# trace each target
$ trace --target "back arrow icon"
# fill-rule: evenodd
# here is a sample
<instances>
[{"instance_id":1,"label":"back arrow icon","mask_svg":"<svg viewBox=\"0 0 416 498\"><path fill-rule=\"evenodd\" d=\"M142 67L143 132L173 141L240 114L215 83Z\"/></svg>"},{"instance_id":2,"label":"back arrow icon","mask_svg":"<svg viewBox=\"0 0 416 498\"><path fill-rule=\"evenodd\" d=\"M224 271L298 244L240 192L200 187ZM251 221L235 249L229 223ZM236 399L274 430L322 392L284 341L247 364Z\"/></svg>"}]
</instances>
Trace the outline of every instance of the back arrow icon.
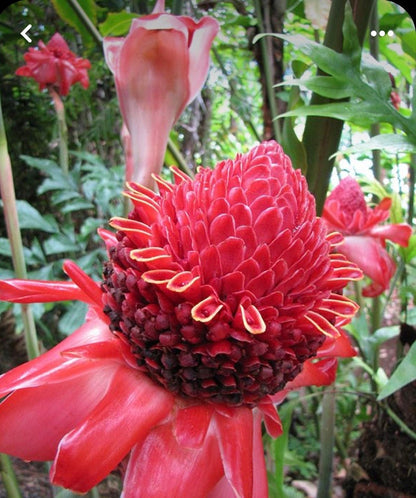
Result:
<instances>
[{"instance_id":1,"label":"back arrow icon","mask_svg":"<svg viewBox=\"0 0 416 498\"><path fill-rule=\"evenodd\" d=\"M30 24L28 24L20 33L22 37L24 37L26 41L30 43L32 42L31 38L27 35L27 32L31 29L32 25Z\"/></svg>"}]
</instances>

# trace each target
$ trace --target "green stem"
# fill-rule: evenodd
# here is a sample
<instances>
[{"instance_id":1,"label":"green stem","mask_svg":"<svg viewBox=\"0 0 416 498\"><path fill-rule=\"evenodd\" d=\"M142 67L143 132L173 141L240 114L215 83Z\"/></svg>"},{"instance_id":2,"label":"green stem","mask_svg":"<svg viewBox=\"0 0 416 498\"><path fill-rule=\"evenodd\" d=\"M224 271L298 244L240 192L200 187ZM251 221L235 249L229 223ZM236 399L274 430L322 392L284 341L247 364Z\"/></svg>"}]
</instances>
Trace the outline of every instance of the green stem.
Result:
<instances>
[{"instance_id":1,"label":"green stem","mask_svg":"<svg viewBox=\"0 0 416 498\"><path fill-rule=\"evenodd\" d=\"M0 192L3 202L4 215L8 237L10 242L13 264L16 277L22 279L27 278L26 266L24 257L23 246L19 225L13 179L11 163L9 154L0 100ZM24 328L25 342L28 358L32 359L39 355L39 350L36 329L31 309L28 305L22 305L22 312Z\"/></svg>"},{"instance_id":2,"label":"green stem","mask_svg":"<svg viewBox=\"0 0 416 498\"><path fill-rule=\"evenodd\" d=\"M382 309L383 309L380 297L379 296L372 298L371 324L370 325L370 333L373 333L380 328L382 320Z\"/></svg>"},{"instance_id":3,"label":"green stem","mask_svg":"<svg viewBox=\"0 0 416 498\"><path fill-rule=\"evenodd\" d=\"M79 17L92 36L100 46L102 43L103 39L101 35L97 29L83 9L76 0L68 0L68 2Z\"/></svg>"},{"instance_id":4,"label":"green stem","mask_svg":"<svg viewBox=\"0 0 416 498\"><path fill-rule=\"evenodd\" d=\"M183 4L183 0L173 0L172 9L172 14L177 15L178 15L182 14Z\"/></svg>"},{"instance_id":5,"label":"green stem","mask_svg":"<svg viewBox=\"0 0 416 498\"><path fill-rule=\"evenodd\" d=\"M415 190L416 176L415 172L416 168L416 154L411 154L410 158L410 162L408 170L409 172L409 191L408 210L407 221L411 226L413 223L414 212L415 194Z\"/></svg>"},{"instance_id":6,"label":"green stem","mask_svg":"<svg viewBox=\"0 0 416 498\"><path fill-rule=\"evenodd\" d=\"M262 37L259 41L262 55L264 70L266 87L267 99L269 103L272 116L272 122L275 139L280 143L282 142L279 121L275 119L278 115L278 110L275 93L273 77L271 69L271 44L272 42L270 37ZM254 3L259 32L258 34L265 33L260 0L255 0Z\"/></svg>"},{"instance_id":7,"label":"green stem","mask_svg":"<svg viewBox=\"0 0 416 498\"><path fill-rule=\"evenodd\" d=\"M413 439L416 440L416 432L409 428L407 424L401 420L401 418L386 404L384 407L388 414L396 424L400 427L401 431L405 433Z\"/></svg>"},{"instance_id":8,"label":"green stem","mask_svg":"<svg viewBox=\"0 0 416 498\"><path fill-rule=\"evenodd\" d=\"M178 163L178 167L189 176L192 178L194 176L193 172L189 168L183 156L172 140L171 140L169 136L168 141L168 148L171 153L177 162Z\"/></svg>"},{"instance_id":9,"label":"green stem","mask_svg":"<svg viewBox=\"0 0 416 498\"><path fill-rule=\"evenodd\" d=\"M65 115L65 110L63 102L59 95L53 87L49 87L49 92L52 98L57 116L59 136L59 160L62 171L67 175L69 170L68 149L68 135L66 122Z\"/></svg>"},{"instance_id":10,"label":"green stem","mask_svg":"<svg viewBox=\"0 0 416 498\"><path fill-rule=\"evenodd\" d=\"M1 103L0 99L0 194L3 201L3 206L5 222L8 236L11 248L13 264L15 272L17 278L26 278L27 274L23 250L23 245L19 225L10 157L8 153L7 141L4 124ZM39 355L39 350L35 324L32 311L29 305L25 304L22 307L22 312L26 350L29 359L32 359ZM21 496L16 478L9 457L4 454L0 454L0 462L1 476L9 498L21 498Z\"/></svg>"},{"instance_id":11,"label":"green stem","mask_svg":"<svg viewBox=\"0 0 416 498\"><path fill-rule=\"evenodd\" d=\"M323 397L322 408L322 412L321 435L320 440L321 446L320 450L319 473L319 481L317 497L320 498L331 498L331 492L332 471L333 463L333 451L335 438L334 433L335 435L335 393L330 386L326 390Z\"/></svg>"},{"instance_id":12,"label":"green stem","mask_svg":"<svg viewBox=\"0 0 416 498\"><path fill-rule=\"evenodd\" d=\"M7 493L8 498L21 498L21 495L16 477L13 468L11 464L10 459L7 455L0 454L0 474L5 488Z\"/></svg>"}]
</instances>

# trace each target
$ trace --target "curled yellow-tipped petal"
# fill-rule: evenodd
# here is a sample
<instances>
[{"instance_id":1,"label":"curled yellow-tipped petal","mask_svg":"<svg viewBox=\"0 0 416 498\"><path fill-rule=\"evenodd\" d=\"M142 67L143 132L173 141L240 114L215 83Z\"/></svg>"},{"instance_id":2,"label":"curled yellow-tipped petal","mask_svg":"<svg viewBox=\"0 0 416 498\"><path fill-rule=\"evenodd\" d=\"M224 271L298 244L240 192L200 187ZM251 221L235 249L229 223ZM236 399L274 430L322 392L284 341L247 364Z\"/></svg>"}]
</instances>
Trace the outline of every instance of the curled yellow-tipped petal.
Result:
<instances>
[{"instance_id":1,"label":"curled yellow-tipped petal","mask_svg":"<svg viewBox=\"0 0 416 498\"><path fill-rule=\"evenodd\" d=\"M258 309L253 305L249 305L246 309L240 304L240 309L245 329L252 334L259 334L264 333L266 329L266 325Z\"/></svg>"},{"instance_id":2,"label":"curled yellow-tipped petal","mask_svg":"<svg viewBox=\"0 0 416 498\"><path fill-rule=\"evenodd\" d=\"M191 287L198 281L200 280L200 277L198 276L193 277L192 273L187 271L183 271L185 272L180 272L176 274L173 278L171 278L167 285L167 289L176 292L183 292L187 290Z\"/></svg>"},{"instance_id":3,"label":"curled yellow-tipped petal","mask_svg":"<svg viewBox=\"0 0 416 498\"><path fill-rule=\"evenodd\" d=\"M312 325L326 336L332 338L336 338L340 336L340 333L337 328L321 315L318 314L312 311L310 311L304 316Z\"/></svg>"},{"instance_id":4,"label":"curled yellow-tipped petal","mask_svg":"<svg viewBox=\"0 0 416 498\"><path fill-rule=\"evenodd\" d=\"M223 304L214 296L209 296L209 297L200 302L192 308L191 313L193 319L202 323L206 323L212 320L223 307Z\"/></svg>"},{"instance_id":5,"label":"curled yellow-tipped petal","mask_svg":"<svg viewBox=\"0 0 416 498\"><path fill-rule=\"evenodd\" d=\"M167 254L164 249L157 247L146 247L148 248L135 249L130 252L130 257L134 260L141 262L147 263L154 262L160 262L162 261L166 262L170 262L172 259L171 255Z\"/></svg>"}]
</instances>

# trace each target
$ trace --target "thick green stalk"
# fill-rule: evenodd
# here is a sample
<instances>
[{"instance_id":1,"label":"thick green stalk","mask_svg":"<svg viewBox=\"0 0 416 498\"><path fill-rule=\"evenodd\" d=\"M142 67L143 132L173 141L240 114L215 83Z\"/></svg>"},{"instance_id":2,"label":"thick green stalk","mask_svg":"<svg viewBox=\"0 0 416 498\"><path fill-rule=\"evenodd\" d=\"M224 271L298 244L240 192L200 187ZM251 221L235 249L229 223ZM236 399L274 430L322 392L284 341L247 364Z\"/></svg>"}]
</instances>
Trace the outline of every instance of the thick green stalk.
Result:
<instances>
[{"instance_id":1,"label":"thick green stalk","mask_svg":"<svg viewBox=\"0 0 416 498\"><path fill-rule=\"evenodd\" d=\"M18 218L15 193L10 158L8 152L7 142L0 100L0 192L3 202L4 215L8 237L10 242L13 264L16 277L22 279L27 277L26 267L24 258L23 247ZM26 305L22 305L22 311L26 348L29 359L32 359L39 355L39 350L35 324L30 306Z\"/></svg>"},{"instance_id":2,"label":"thick green stalk","mask_svg":"<svg viewBox=\"0 0 416 498\"><path fill-rule=\"evenodd\" d=\"M173 0L172 9L172 13L176 15L180 15L182 14L183 4L183 0Z\"/></svg>"},{"instance_id":3,"label":"thick green stalk","mask_svg":"<svg viewBox=\"0 0 416 498\"><path fill-rule=\"evenodd\" d=\"M334 159L329 159L338 149L343 126L343 121L331 118L309 116L306 121L303 139L303 143L306 151L308 167L306 175L310 189L316 198L317 214L321 213L325 200L334 163ZM335 424L335 394L328 389L325 393L323 401L320 460L319 471L318 498L329 498L331 486L334 444ZM343 44L343 37L342 30L346 0L332 0L331 8L324 40L324 45L341 53ZM362 45L367 28L371 12L375 4L375 0L349 0L353 11L353 17L357 27L359 41ZM311 100L311 104L321 104L331 101L314 93Z\"/></svg>"},{"instance_id":4,"label":"thick green stalk","mask_svg":"<svg viewBox=\"0 0 416 498\"><path fill-rule=\"evenodd\" d=\"M307 156L307 162L308 166L306 176L310 190L315 196L318 214L320 214L325 200L334 163L334 159L329 159L338 149L344 122L337 119L326 117L309 116L306 120L303 141ZM346 0L333 0L331 6L327 27L324 40L324 45L341 53L343 44L342 25L343 27L345 4ZM376 0L349 0L352 7L353 17L357 27L359 40L361 45L367 29L369 17L374 4ZM311 105L325 104L332 100L313 94L311 100Z\"/></svg>"},{"instance_id":5,"label":"thick green stalk","mask_svg":"<svg viewBox=\"0 0 416 498\"><path fill-rule=\"evenodd\" d=\"M17 278L26 278L26 270L23 251L23 246L18 221L14 188L10 159L8 152L7 142L0 100L0 192L3 203L4 214L7 231L10 243L14 268ZM22 312L27 353L29 358L33 358L39 354L36 332L33 316L29 305L22 305ZM4 454L0 454L0 473L5 487L10 498L20 498L21 496L16 478L9 457Z\"/></svg>"},{"instance_id":6,"label":"thick green stalk","mask_svg":"<svg viewBox=\"0 0 416 498\"><path fill-rule=\"evenodd\" d=\"M281 134L279 122L275 119L278 115L278 110L275 92L270 60L271 60L271 37L263 37L259 40L262 56L264 69L266 88L267 98L270 107L272 118L273 130L275 138L281 144ZM254 0L255 11L258 25L259 34L265 33L265 30L263 22L261 6L260 0Z\"/></svg>"},{"instance_id":7,"label":"thick green stalk","mask_svg":"<svg viewBox=\"0 0 416 498\"><path fill-rule=\"evenodd\" d=\"M321 436L320 441L321 445L319 467L319 480L317 498L331 498L331 489L333 458L333 450L335 438L335 393L332 387L328 387L324 393L322 405L322 411Z\"/></svg>"},{"instance_id":8,"label":"thick green stalk","mask_svg":"<svg viewBox=\"0 0 416 498\"><path fill-rule=\"evenodd\" d=\"M62 171L67 175L69 170L68 147L68 135L65 114L65 110L63 102L61 98L54 88L50 86L49 91L52 98L54 105L57 117L59 136L59 161Z\"/></svg>"},{"instance_id":9,"label":"thick green stalk","mask_svg":"<svg viewBox=\"0 0 416 498\"><path fill-rule=\"evenodd\" d=\"M374 177L379 181L381 181L381 151L374 149L372 152L372 156L373 162L372 166ZM377 4L375 4L370 17L370 30L378 33L379 29L379 25ZM370 44L370 53L377 61L379 58L379 45L378 36L371 36L369 46ZM380 134L380 123L375 123L371 125L370 136L372 137Z\"/></svg>"}]
</instances>

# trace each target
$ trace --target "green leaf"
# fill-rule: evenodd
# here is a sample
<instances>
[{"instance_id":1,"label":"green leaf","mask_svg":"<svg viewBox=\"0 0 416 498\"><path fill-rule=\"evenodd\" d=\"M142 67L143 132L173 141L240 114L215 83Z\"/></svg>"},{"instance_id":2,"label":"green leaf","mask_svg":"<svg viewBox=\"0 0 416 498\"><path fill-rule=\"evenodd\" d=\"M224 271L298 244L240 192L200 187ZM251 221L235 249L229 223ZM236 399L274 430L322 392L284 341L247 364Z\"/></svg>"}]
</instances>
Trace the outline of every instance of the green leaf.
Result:
<instances>
[{"instance_id":1,"label":"green leaf","mask_svg":"<svg viewBox=\"0 0 416 498\"><path fill-rule=\"evenodd\" d=\"M345 121L350 121L358 125L366 127L370 125L381 121L390 122L394 122L394 116L384 111L384 109L368 101L362 102L338 102L319 105L312 105L300 107L291 111L279 115L276 119L280 119L284 117L295 116L324 116L331 117Z\"/></svg>"},{"instance_id":2,"label":"green leaf","mask_svg":"<svg viewBox=\"0 0 416 498\"><path fill-rule=\"evenodd\" d=\"M361 49L358 37L357 27L356 26L353 18L353 14L351 6L349 2L346 2L345 7L345 16L343 25L342 29L343 33L343 52L348 55L349 55L352 63L352 66L358 68L360 63L361 53Z\"/></svg>"},{"instance_id":3,"label":"green leaf","mask_svg":"<svg viewBox=\"0 0 416 498\"><path fill-rule=\"evenodd\" d=\"M87 310L87 304L83 302L79 301L75 301L70 305L68 310L62 317L59 321L58 325L60 332L66 335L69 335L82 325L85 321L85 317Z\"/></svg>"},{"instance_id":4,"label":"green leaf","mask_svg":"<svg viewBox=\"0 0 416 498\"><path fill-rule=\"evenodd\" d=\"M401 249L404 255L404 258L406 263L410 263L413 258L416 257L416 234L414 234L410 236L408 247L402 248Z\"/></svg>"},{"instance_id":5,"label":"green leaf","mask_svg":"<svg viewBox=\"0 0 416 498\"><path fill-rule=\"evenodd\" d=\"M58 164L54 161L47 159L36 158L31 156L24 155L20 155L20 158L30 166L38 169L47 173L52 176L58 172L62 172L62 171Z\"/></svg>"},{"instance_id":6,"label":"green leaf","mask_svg":"<svg viewBox=\"0 0 416 498\"><path fill-rule=\"evenodd\" d=\"M60 233L53 236L44 241L43 246L46 255L59 254L65 254L78 251L82 248L71 238L66 234Z\"/></svg>"},{"instance_id":7,"label":"green leaf","mask_svg":"<svg viewBox=\"0 0 416 498\"><path fill-rule=\"evenodd\" d=\"M8 238L6 238L2 237L1 239L0 237L0 255L8 257L11 257L12 255L11 251L10 242Z\"/></svg>"},{"instance_id":8,"label":"green leaf","mask_svg":"<svg viewBox=\"0 0 416 498\"><path fill-rule=\"evenodd\" d=\"M402 35L401 34L402 47L405 53L406 53L411 56L415 61L416 59L416 30L412 30Z\"/></svg>"},{"instance_id":9,"label":"green leaf","mask_svg":"<svg viewBox=\"0 0 416 498\"><path fill-rule=\"evenodd\" d=\"M122 11L117 13L109 13L105 21L99 25L99 30L103 37L112 36L125 36L129 31L132 20L138 17L137 14Z\"/></svg>"},{"instance_id":10,"label":"green leaf","mask_svg":"<svg viewBox=\"0 0 416 498\"><path fill-rule=\"evenodd\" d=\"M19 223L21 229L28 229L39 230L50 233L55 233L58 231L58 227L57 223L53 217L49 215L42 216L39 212L26 201L24 200L16 200Z\"/></svg>"},{"instance_id":11,"label":"green leaf","mask_svg":"<svg viewBox=\"0 0 416 498\"><path fill-rule=\"evenodd\" d=\"M412 81L412 66L414 66L414 62L412 58L407 54L398 55L397 51L391 49L387 44L387 40L380 40L380 54L384 56L390 64L397 68L400 72L405 78L410 85Z\"/></svg>"},{"instance_id":12,"label":"green leaf","mask_svg":"<svg viewBox=\"0 0 416 498\"><path fill-rule=\"evenodd\" d=\"M375 331L370 337L370 341L374 347L378 348L385 342L399 335L399 326L389 326L387 327L383 327Z\"/></svg>"},{"instance_id":13,"label":"green leaf","mask_svg":"<svg viewBox=\"0 0 416 498\"><path fill-rule=\"evenodd\" d=\"M377 399L379 401L389 396L395 392L416 379L416 341L410 348L402 361L393 373L388 381L381 390Z\"/></svg>"},{"instance_id":14,"label":"green leaf","mask_svg":"<svg viewBox=\"0 0 416 498\"><path fill-rule=\"evenodd\" d=\"M292 35L274 33L266 35L280 38L290 43L291 43L305 55L309 57L313 62L317 64L320 69L326 73L333 75L340 75L348 73L350 71L352 62L350 57L311 40L301 35L296 34ZM254 43L265 35L256 35L253 40Z\"/></svg>"},{"instance_id":15,"label":"green leaf","mask_svg":"<svg viewBox=\"0 0 416 498\"><path fill-rule=\"evenodd\" d=\"M361 68L363 73L366 78L368 85L374 89L378 95L382 100L387 102L390 100L390 96L392 88L391 80L387 72L381 63L380 63L369 54L363 54L362 60L362 64Z\"/></svg>"},{"instance_id":16,"label":"green leaf","mask_svg":"<svg viewBox=\"0 0 416 498\"><path fill-rule=\"evenodd\" d=\"M92 209L94 208L93 204L88 201L81 198L79 199L74 199L70 202L69 202L60 209L61 213L64 214L76 211Z\"/></svg>"},{"instance_id":17,"label":"green leaf","mask_svg":"<svg viewBox=\"0 0 416 498\"><path fill-rule=\"evenodd\" d=\"M372 150L382 150L393 154L402 153L416 153L416 144L411 141L410 138L404 135L394 134L381 134L370 138L368 141L343 149L339 152L346 153L357 153L368 152Z\"/></svg>"},{"instance_id":18,"label":"green leaf","mask_svg":"<svg viewBox=\"0 0 416 498\"><path fill-rule=\"evenodd\" d=\"M93 37L85 26L80 17L67 0L52 0L52 3L59 16L69 25L78 31L86 45L90 44L94 42ZM77 0L80 6L95 26L97 22L97 7L94 0Z\"/></svg>"},{"instance_id":19,"label":"green leaf","mask_svg":"<svg viewBox=\"0 0 416 498\"><path fill-rule=\"evenodd\" d=\"M336 99L343 99L353 95L353 90L348 81L331 76L314 76L307 78L295 79L286 81L274 86L283 86L292 85L302 86L324 97Z\"/></svg>"}]
</instances>

